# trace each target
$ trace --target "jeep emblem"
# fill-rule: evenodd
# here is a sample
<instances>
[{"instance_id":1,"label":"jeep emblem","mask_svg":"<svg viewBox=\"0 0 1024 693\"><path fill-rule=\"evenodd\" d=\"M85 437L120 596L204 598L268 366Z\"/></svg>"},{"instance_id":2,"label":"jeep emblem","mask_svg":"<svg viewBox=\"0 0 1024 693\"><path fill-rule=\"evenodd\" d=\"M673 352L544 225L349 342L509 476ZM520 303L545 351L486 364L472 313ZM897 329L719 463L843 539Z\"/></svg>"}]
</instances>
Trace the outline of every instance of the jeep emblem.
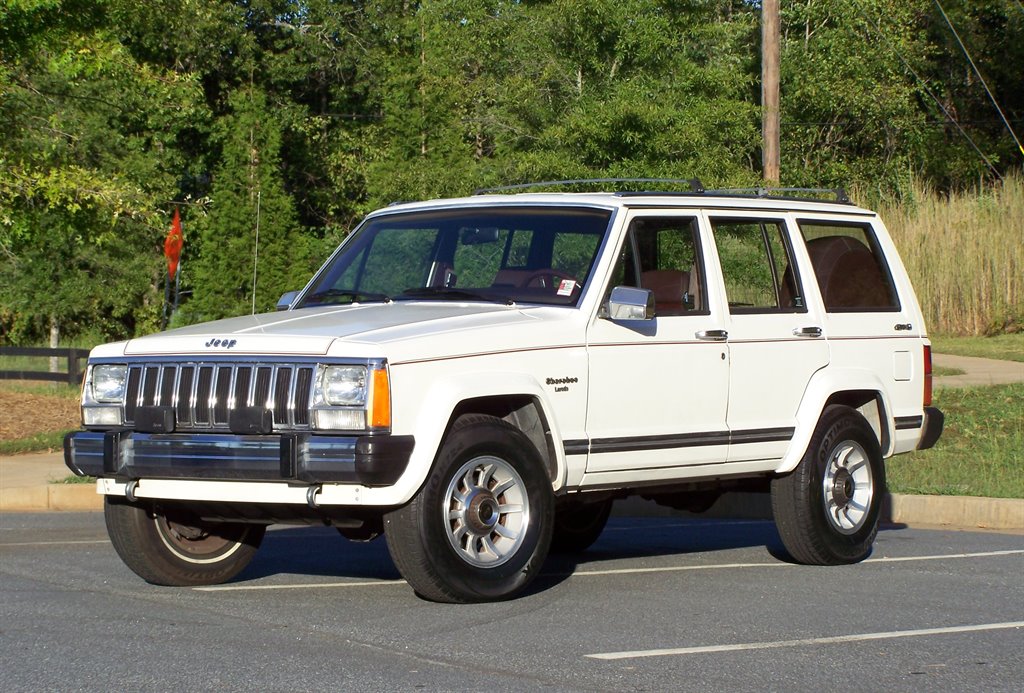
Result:
<instances>
[{"instance_id":1,"label":"jeep emblem","mask_svg":"<svg viewBox=\"0 0 1024 693\"><path fill-rule=\"evenodd\" d=\"M237 339L215 338L205 342L205 347L210 348L216 348L218 347L228 349L233 348L237 343Z\"/></svg>"}]
</instances>

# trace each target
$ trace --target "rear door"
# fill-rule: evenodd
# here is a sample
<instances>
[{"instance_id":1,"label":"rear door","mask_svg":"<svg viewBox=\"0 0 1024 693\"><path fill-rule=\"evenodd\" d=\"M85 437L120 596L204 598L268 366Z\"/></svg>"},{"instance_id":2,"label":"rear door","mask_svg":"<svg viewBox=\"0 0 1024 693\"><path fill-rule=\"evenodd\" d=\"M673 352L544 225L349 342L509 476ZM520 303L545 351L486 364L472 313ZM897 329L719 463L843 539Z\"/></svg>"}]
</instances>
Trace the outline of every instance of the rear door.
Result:
<instances>
[{"instance_id":1,"label":"rear door","mask_svg":"<svg viewBox=\"0 0 1024 693\"><path fill-rule=\"evenodd\" d=\"M746 212L729 212L720 214L709 213L705 219L713 235L722 272L720 288L726 303L730 372L727 423L731 436L728 458L730 462L781 459L795 431L796 413L811 375L830 362L822 315L809 305L806 296L806 283L814 279L803 276L794 257L792 226L786 215Z\"/></svg>"}]
</instances>

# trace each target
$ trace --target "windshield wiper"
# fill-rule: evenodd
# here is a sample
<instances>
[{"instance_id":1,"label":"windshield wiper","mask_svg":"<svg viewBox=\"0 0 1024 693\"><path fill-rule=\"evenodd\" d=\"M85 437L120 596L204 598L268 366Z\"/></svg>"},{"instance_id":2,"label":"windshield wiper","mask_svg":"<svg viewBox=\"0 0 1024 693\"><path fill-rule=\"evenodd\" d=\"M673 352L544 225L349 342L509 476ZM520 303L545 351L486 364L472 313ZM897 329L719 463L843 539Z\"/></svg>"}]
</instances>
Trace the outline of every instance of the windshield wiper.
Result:
<instances>
[{"instance_id":1,"label":"windshield wiper","mask_svg":"<svg viewBox=\"0 0 1024 693\"><path fill-rule=\"evenodd\" d=\"M440 287L421 287L405 289L396 299L433 299L459 301L480 301L510 305L514 305L514 301L510 297L483 294L456 288Z\"/></svg>"},{"instance_id":2,"label":"windshield wiper","mask_svg":"<svg viewBox=\"0 0 1024 693\"><path fill-rule=\"evenodd\" d=\"M388 303L392 300L388 295L377 293L372 293L341 289L330 289L314 293L306 297L303 301L303 305L337 303L342 303L347 302L343 299L348 299L347 303L381 302Z\"/></svg>"}]
</instances>

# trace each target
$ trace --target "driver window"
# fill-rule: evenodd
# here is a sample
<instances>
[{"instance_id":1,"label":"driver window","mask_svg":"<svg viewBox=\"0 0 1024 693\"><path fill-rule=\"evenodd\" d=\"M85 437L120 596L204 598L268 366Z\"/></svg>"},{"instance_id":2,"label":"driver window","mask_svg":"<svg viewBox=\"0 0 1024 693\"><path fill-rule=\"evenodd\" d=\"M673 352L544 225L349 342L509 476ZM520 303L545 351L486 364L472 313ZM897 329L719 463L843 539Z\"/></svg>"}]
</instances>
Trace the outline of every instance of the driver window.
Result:
<instances>
[{"instance_id":1,"label":"driver window","mask_svg":"<svg viewBox=\"0 0 1024 693\"><path fill-rule=\"evenodd\" d=\"M630 286L649 289L654 295L656 316L674 316L706 312L703 287L703 273L696 233L696 221L691 218L671 218L643 217L632 222L613 274L612 286Z\"/></svg>"}]
</instances>

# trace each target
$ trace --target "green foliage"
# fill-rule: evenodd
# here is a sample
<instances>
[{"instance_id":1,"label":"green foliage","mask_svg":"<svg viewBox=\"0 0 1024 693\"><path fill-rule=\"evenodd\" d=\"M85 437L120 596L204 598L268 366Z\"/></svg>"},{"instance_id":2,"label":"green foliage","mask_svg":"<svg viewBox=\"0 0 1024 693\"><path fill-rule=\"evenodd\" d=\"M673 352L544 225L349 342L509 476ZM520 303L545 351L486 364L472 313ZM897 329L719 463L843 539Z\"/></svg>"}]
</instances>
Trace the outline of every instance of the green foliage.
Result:
<instances>
[{"instance_id":1,"label":"green foliage","mask_svg":"<svg viewBox=\"0 0 1024 693\"><path fill-rule=\"evenodd\" d=\"M699 177L712 187L760 183L760 7L744 0L423 0L412 2L305 0L153 0L144 6L125 0L7 0L0 8L0 328L6 341L39 341L54 324L67 336L125 337L152 330L159 323L164 277L161 244L174 206L181 207L185 223L182 285L187 299L175 324L251 309L256 196L260 199L261 257L256 308L270 308L281 290L295 288L368 210L395 200L466 194L476 188L516 182L583 177ZM857 182L884 197L912 197L914 179L953 190L994 174L928 95L934 93L1003 175L1024 160L936 8L930 0L795 0L783 4L782 87L782 176L787 185L849 185ZM943 4L1011 121L1019 130L1024 102L1024 13L1003 0L947 0Z\"/></svg>"},{"instance_id":2,"label":"green foliage","mask_svg":"<svg viewBox=\"0 0 1024 693\"><path fill-rule=\"evenodd\" d=\"M1016 333L987 337L976 336L964 337L938 336L931 337L934 352L938 353L996 359L1020 362L1024 362L1024 333Z\"/></svg>"},{"instance_id":3,"label":"green foliage","mask_svg":"<svg viewBox=\"0 0 1024 693\"><path fill-rule=\"evenodd\" d=\"M934 448L925 452L899 455L887 460L887 480L890 491L902 493L1024 498L1024 383L1004 386L955 389L945 388L936 391L936 403L946 414L946 425L942 436Z\"/></svg>"},{"instance_id":4,"label":"green foliage","mask_svg":"<svg viewBox=\"0 0 1024 693\"><path fill-rule=\"evenodd\" d=\"M214 319L245 313L253 308L260 312L272 310L281 293L304 285L312 268L309 261L310 244L298 227L292 199L285 193L280 173L281 128L279 123L267 116L266 96L257 91L247 89L234 92L230 102L234 113L221 119L219 125L222 142L222 160L214 175L211 204L207 216L197 221L198 238L194 238L192 279L193 297L187 307L187 315L196 321ZM256 271L255 300L253 295L254 263Z\"/></svg>"}]
</instances>

